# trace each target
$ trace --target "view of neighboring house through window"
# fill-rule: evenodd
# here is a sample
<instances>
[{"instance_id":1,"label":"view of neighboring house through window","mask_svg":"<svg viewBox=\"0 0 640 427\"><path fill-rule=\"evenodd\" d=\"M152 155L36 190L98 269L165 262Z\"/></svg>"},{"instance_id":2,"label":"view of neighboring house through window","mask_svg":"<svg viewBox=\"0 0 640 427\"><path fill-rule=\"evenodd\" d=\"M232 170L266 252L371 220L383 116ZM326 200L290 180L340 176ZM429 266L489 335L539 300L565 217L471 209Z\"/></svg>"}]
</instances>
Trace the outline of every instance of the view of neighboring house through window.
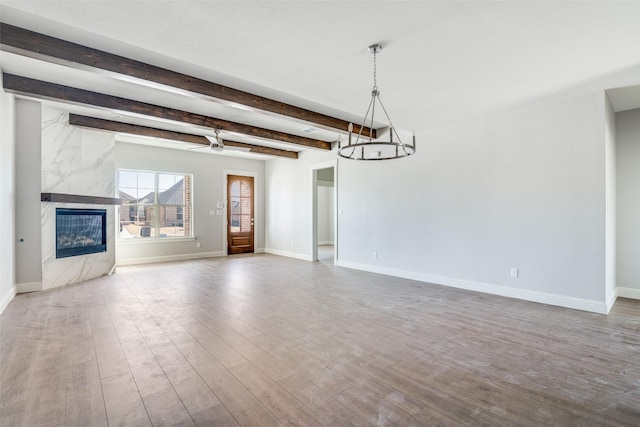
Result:
<instances>
[{"instance_id":1,"label":"view of neighboring house through window","mask_svg":"<svg viewBox=\"0 0 640 427\"><path fill-rule=\"evenodd\" d=\"M191 214L192 210L192 175L141 171L119 170L119 197L123 200L120 209L120 229L119 238L124 239L176 237L192 236Z\"/></svg>"}]
</instances>

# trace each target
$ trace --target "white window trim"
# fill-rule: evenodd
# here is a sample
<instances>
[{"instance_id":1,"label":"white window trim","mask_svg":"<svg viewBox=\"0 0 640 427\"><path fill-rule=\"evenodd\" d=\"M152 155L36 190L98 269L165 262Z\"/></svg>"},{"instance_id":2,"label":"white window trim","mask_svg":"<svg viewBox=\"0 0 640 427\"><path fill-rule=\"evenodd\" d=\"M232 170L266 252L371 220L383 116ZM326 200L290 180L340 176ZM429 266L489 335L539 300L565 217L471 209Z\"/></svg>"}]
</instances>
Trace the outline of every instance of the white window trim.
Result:
<instances>
[{"instance_id":1,"label":"white window trim","mask_svg":"<svg viewBox=\"0 0 640 427\"><path fill-rule=\"evenodd\" d=\"M118 238L116 243L127 245L149 244L168 243L173 243L195 241L197 237L193 236L186 236L182 237L159 237L137 238L126 239Z\"/></svg>"},{"instance_id":2,"label":"white window trim","mask_svg":"<svg viewBox=\"0 0 640 427\"><path fill-rule=\"evenodd\" d=\"M119 180L119 175L120 171L135 172L150 173L154 173L154 189L157 200L158 186L158 174L179 175L189 175L191 178L191 227L192 234L189 236L181 236L163 237L157 236L151 237L129 238L121 238L119 230L120 218L120 211L122 205L117 206L116 220L116 241L118 244L133 245L143 244L174 243L196 241L194 219L194 183L193 174L189 173L165 171L123 168L119 168L116 173L116 197L119 196L119 191L120 187ZM163 205L156 203L153 205L157 207L164 206L178 206L176 205ZM159 214L155 216L159 218Z\"/></svg>"}]
</instances>

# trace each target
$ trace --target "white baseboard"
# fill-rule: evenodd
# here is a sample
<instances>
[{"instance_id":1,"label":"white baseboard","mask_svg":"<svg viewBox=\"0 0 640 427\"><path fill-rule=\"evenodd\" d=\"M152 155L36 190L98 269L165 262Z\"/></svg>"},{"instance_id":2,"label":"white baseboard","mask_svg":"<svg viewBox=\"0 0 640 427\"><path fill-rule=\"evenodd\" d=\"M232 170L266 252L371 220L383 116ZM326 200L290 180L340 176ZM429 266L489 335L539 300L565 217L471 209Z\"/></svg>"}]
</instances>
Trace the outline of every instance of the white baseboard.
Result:
<instances>
[{"instance_id":1,"label":"white baseboard","mask_svg":"<svg viewBox=\"0 0 640 427\"><path fill-rule=\"evenodd\" d=\"M299 259L307 261L312 261L312 257L309 255L285 251L275 249L265 248L264 251L266 253L281 256Z\"/></svg>"},{"instance_id":2,"label":"white baseboard","mask_svg":"<svg viewBox=\"0 0 640 427\"><path fill-rule=\"evenodd\" d=\"M12 301L16 294L16 287L12 286L10 290L0 301L0 314L2 314L10 302Z\"/></svg>"},{"instance_id":3,"label":"white baseboard","mask_svg":"<svg viewBox=\"0 0 640 427\"><path fill-rule=\"evenodd\" d=\"M16 284L16 293L24 293L28 292L41 291L42 289L42 282L29 282L27 283L22 283Z\"/></svg>"},{"instance_id":4,"label":"white baseboard","mask_svg":"<svg viewBox=\"0 0 640 427\"><path fill-rule=\"evenodd\" d=\"M640 299L640 289L627 287L617 287L617 296L619 297L635 299Z\"/></svg>"},{"instance_id":5,"label":"white baseboard","mask_svg":"<svg viewBox=\"0 0 640 427\"><path fill-rule=\"evenodd\" d=\"M256 248L255 250L254 248L254 253L265 253L265 249L263 248Z\"/></svg>"},{"instance_id":6,"label":"white baseboard","mask_svg":"<svg viewBox=\"0 0 640 427\"><path fill-rule=\"evenodd\" d=\"M608 314L612 308L618 296L617 291L618 290L614 288L614 292L607 296L605 292L606 302L606 314Z\"/></svg>"},{"instance_id":7,"label":"white baseboard","mask_svg":"<svg viewBox=\"0 0 640 427\"><path fill-rule=\"evenodd\" d=\"M227 255L225 251L218 251L214 252L194 253L188 254L170 255L166 256L146 257L137 258L117 259L116 262L116 266L136 265L177 261L207 258L219 257Z\"/></svg>"},{"instance_id":8,"label":"white baseboard","mask_svg":"<svg viewBox=\"0 0 640 427\"><path fill-rule=\"evenodd\" d=\"M608 314L608 308L605 302L590 300L534 291L512 288L500 285L439 276L408 271L375 266L351 262L342 260L338 260L336 265L343 267L414 280L463 289L519 299L580 310L604 314Z\"/></svg>"},{"instance_id":9,"label":"white baseboard","mask_svg":"<svg viewBox=\"0 0 640 427\"><path fill-rule=\"evenodd\" d=\"M318 241L318 245L334 245L334 241Z\"/></svg>"}]
</instances>

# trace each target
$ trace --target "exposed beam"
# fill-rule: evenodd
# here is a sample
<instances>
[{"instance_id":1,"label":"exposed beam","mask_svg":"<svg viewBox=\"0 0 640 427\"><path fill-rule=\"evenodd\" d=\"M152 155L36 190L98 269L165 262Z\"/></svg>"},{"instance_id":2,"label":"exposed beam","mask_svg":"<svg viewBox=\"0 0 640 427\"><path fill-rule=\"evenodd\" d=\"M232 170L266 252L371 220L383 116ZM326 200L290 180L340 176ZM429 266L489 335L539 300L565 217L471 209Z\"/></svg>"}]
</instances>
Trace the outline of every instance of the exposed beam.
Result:
<instances>
[{"instance_id":1,"label":"exposed beam","mask_svg":"<svg viewBox=\"0 0 640 427\"><path fill-rule=\"evenodd\" d=\"M75 126L142 136L158 138L190 143L200 144L205 146L209 146L209 141L203 136L195 135L149 127L79 115L73 113L69 115L69 124ZM250 152L297 159L299 154L297 152L267 147L224 139L225 145L246 148L248 148Z\"/></svg>"},{"instance_id":2,"label":"exposed beam","mask_svg":"<svg viewBox=\"0 0 640 427\"><path fill-rule=\"evenodd\" d=\"M225 131L238 133L260 138L264 138L282 142L326 150L331 150L331 143L281 132L215 118L198 114L104 94L4 73L3 78L4 89L8 92L28 95L39 98L93 106L124 112L161 119L174 122L185 123L211 128L219 128Z\"/></svg>"},{"instance_id":3,"label":"exposed beam","mask_svg":"<svg viewBox=\"0 0 640 427\"><path fill-rule=\"evenodd\" d=\"M133 78L163 86L203 95L233 104L239 104L253 109L290 117L340 131L346 133L349 123L347 121L246 92L152 65L56 38L0 22L0 48L6 51L37 58L47 57L51 61L78 68L92 67L122 76L129 80ZM376 131L366 127L362 128L362 135L376 137ZM360 130L360 125L354 124L354 130L357 134Z\"/></svg>"}]
</instances>

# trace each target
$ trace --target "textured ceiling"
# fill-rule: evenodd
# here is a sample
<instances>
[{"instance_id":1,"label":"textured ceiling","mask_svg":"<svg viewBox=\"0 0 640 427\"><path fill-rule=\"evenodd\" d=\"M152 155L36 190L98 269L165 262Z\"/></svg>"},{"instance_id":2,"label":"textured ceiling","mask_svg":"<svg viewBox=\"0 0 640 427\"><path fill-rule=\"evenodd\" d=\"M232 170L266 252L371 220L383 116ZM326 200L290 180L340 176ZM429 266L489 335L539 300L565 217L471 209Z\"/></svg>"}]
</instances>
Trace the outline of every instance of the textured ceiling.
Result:
<instances>
[{"instance_id":1,"label":"textured ceiling","mask_svg":"<svg viewBox=\"0 0 640 427\"><path fill-rule=\"evenodd\" d=\"M383 100L397 127L422 132L559 93L599 78L640 67L640 2L488 2L480 1L458 2L341 2L165 1L57 1L1 0L2 21L297 105L357 122L365 112L372 83L371 56L365 47L379 41L384 47L378 58L378 82ZM167 100L167 96L141 87L128 90L145 100ZM19 65L5 53L3 68L15 72ZM54 78L65 80L65 75L47 71ZM101 82L107 92L111 81ZM196 111L207 106L193 103ZM191 101L176 98L178 104Z\"/></svg>"}]
</instances>

